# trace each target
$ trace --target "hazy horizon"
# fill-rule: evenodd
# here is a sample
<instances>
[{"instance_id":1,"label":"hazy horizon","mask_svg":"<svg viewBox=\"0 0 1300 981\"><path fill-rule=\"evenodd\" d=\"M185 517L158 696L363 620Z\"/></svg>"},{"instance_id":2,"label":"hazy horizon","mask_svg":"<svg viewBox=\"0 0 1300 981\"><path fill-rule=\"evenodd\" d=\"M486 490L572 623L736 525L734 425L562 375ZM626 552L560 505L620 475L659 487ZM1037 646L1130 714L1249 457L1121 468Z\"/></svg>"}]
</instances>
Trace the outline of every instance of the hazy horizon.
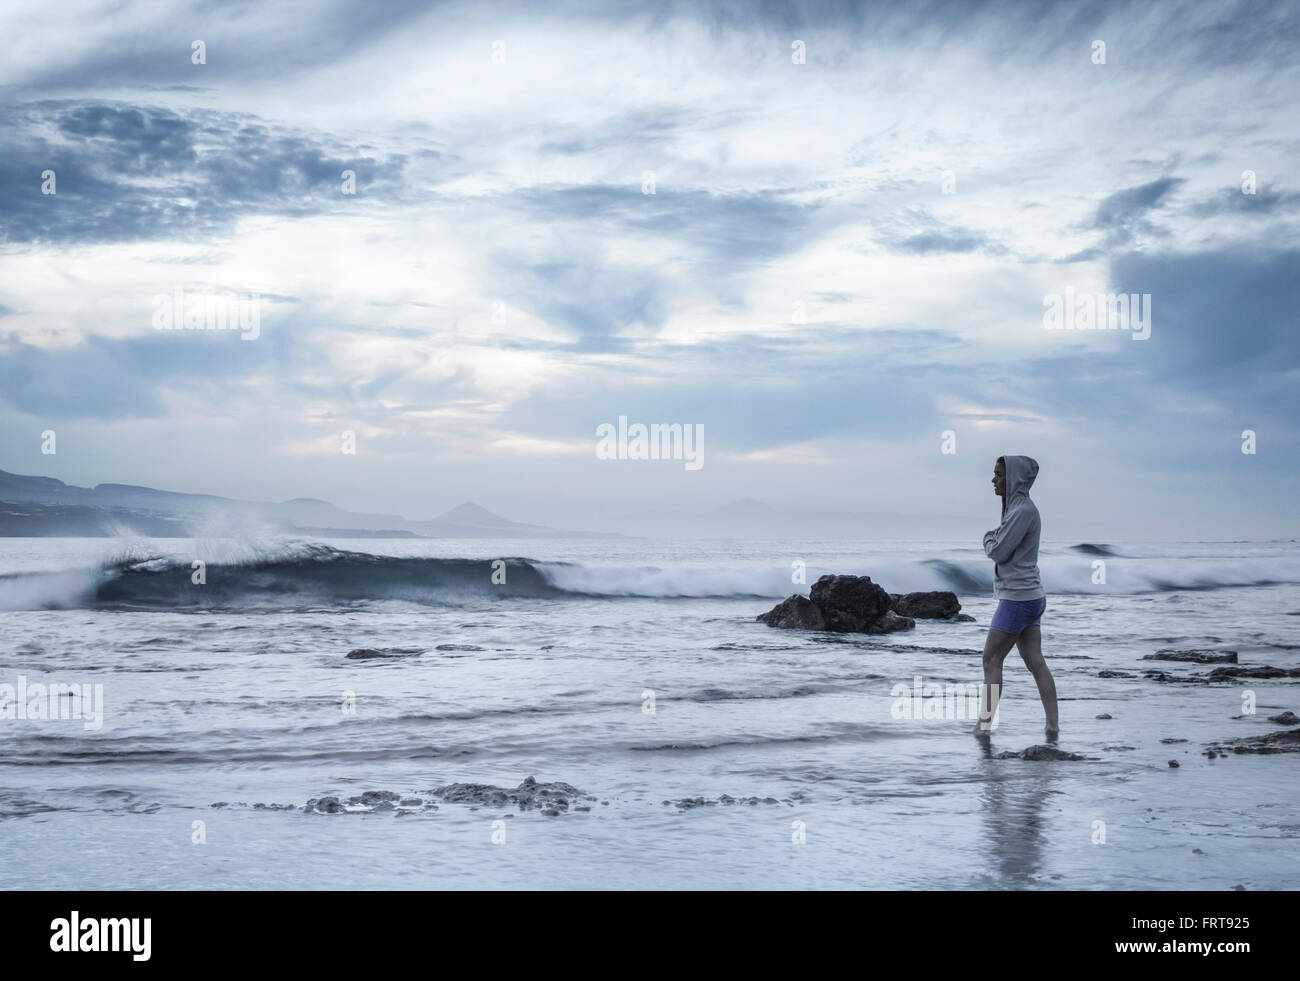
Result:
<instances>
[{"instance_id":1,"label":"hazy horizon","mask_svg":"<svg viewBox=\"0 0 1300 981\"><path fill-rule=\"evenodd\" d=\"M990 468L999 454L1028 454L1042 464L1035 494L1049 539L1287 539L1300 535L1296 513L1300 186L1291 169L1300 143L1294 5L988 5L708 4L535 8L507 3L299 9L77 4L59 19L40 6L7 7L0 21L15 44L0 71L0 126L8 151L0 169L0 469L83 485L121 483L265 502L317 497L347 510L428 518L469 500L516 522L632 533L644 514L675 511L690 520L749 496L779 510L914 515L897 537L924 538L929 514L997 524ZM597 428L620 420L703 428L702 462L597 459ZM157 329L158 297L259 295L254 332ZM1115 330L1046 330L1053 296L1147 296Z\"/></svg>"}]
</instances>

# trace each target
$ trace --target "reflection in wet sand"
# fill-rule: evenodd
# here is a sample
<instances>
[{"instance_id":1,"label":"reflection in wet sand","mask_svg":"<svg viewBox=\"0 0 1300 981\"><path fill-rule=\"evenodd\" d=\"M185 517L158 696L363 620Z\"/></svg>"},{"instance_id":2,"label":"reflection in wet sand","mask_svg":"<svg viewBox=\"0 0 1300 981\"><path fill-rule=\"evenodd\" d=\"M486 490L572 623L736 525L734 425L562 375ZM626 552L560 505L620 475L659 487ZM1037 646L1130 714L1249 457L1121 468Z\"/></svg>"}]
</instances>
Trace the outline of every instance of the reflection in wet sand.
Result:
<instances>
[{"instance_id":1,"label":"reflection in wet sand","mask_svg":"<svg viewBox=\"0 0 1300 981\"><path fill-rule=\"evenodd\" d=\"M991 772L980 787L979 796L984 832L980 848L988 857L987 870L980 878L979 887L990 889L1019 889L1040 885L1045 873L1044 856L1046 841L1044 807L1058 779L1057 767L1049 763L1033 763L1017 764L1013 761L995 761L993 740L979 740L979 750Z\"/></svg>"}]
</instances>

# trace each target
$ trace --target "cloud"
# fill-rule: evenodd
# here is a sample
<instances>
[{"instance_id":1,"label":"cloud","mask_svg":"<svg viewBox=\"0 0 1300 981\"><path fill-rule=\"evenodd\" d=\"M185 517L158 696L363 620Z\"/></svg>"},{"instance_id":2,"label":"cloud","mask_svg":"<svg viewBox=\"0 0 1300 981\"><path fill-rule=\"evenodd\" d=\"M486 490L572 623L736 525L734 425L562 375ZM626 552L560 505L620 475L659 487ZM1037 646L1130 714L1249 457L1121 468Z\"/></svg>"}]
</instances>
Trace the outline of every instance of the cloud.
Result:
<instances>
[{"instance_id":1,"label":"cloud","mask_svg":"<svg viewBox=\"0 0 1300 981\"><path fill-rule=\"evenodd\" d=\"M981 253L992 256L1004 256L1009 250L989 232L948 224L919 209L911 209L877 233L877 239L889 249L901 254L922 256L949 253Z\"/></svg>"},{"instance_id":2,"label":"cloud","mask_svg":"<svg viewBox=\"0 0 1300 981\"><path fill-rule=\"evenodd\" d=\"M160 239L199 240L230 232L239 219L250 215L299 216L355 208L355 199L341 193L343 170L350 169L357 173L357 197L396 194L405 159L402 155L374 156L358 147L344 148L280 127L271 127L247 114L117 104L45 102L13 108L0 115L0 132L9 151L0 162L0 235L7 244L87 243ZM56 194L42 194L42 172L54 170Z\"/></svg>"},{"instance_id":3,"label":"cloud","mask_svg":"<svg viewBox=\"0 0 1300 981\"><path fill-rule=\"evenodd\" d=\"M525 488L540 474L580 498L570 467L597 424L619 416L705 424L723 466L705 476L747 494L757 472L799 488L800 460L827 459L865 475L879 462L928 458L944 428L1003 441L1046 439L1061 458L1089 459L1098 486L1147 453L1176 474L1204 472L1203 442L1251 426L1269 434L1270 466L1287 467L1278 434L1293 431L1295 269L1300 247L1300 195L1270 177L1254 196L1239 193L1241 169L1285 176L1300 120L1287 87L1300 10L1283 2L1172 9L1114 0L1080 3L633 2L391 4L373 10L321 0L304 8L218 7L197 23L187 3L75 9L77 32L48 18L0 12L0 30L30 39L0 66L0 278L0 427L35 414L97 433L96 450L139 482L161 482L153 439L164 433L178 454L169 464L214 480L263 479L291 495L332 493L330 485L300 487L309 457L277 471L271 448L252 472L246 447L332 446L341 426L364 432L366 452L408 466L355 491L385 510L434 481L477 495L476 477ZM259 339L150 332L141 304L180 276L197 289L232 283L284 302ZM1064 272L1076 288L1152 293L1152 339L1043 332L1039 301ZM232 448L223 456L190 434L217 430ZM208 42L208 65L189 63L190 37ZM602 469L589 489L601 501L617 486ZM42 170L57 171L58 195L40 194ZM357 171L357 195L340 194L342 170ZM508 63L489 61L494 38L508 41ZM1107 40L1108 64L1091 63L1092 40ZM959 193L941 195L940 174L951 170ZM807 64L790 60L793 40L806 42ZM644 170L655 172L655 194L641 193ZM313 478L352 481L324 467Z\"/></svg>"},{"instance_id":4,"label":"cloud","mask_svg":"<svg viewBox=\"0 0 1300 981\"><path fill-rule=\"evenodd\" d=\"M1221 216L1270 216L1289 213L1294 214L1300 207L1300 193L1270 188L1262 188L1251 194L1243 193L1240 188L1221 190L1197 202L1188 209L1190 214L1201 219Z\"/></svg>"},{"instance_id":5,"label":"cloud","mask_svg":"<svg viewBox=\"0 0 1300 981\"><path fill-rule=\"evenodd\" d=\"M215 405L228 405L243 381L261 369L275 353L271 344L243 342L237 332L168 332L116 340L93 335L70 347L44 348L12 340L0 342L0 400L25 414L60 420L158 418L170 410L162 396L165 389L180 394L180 403L200 415Z\"/></svg>"}]
</instances>

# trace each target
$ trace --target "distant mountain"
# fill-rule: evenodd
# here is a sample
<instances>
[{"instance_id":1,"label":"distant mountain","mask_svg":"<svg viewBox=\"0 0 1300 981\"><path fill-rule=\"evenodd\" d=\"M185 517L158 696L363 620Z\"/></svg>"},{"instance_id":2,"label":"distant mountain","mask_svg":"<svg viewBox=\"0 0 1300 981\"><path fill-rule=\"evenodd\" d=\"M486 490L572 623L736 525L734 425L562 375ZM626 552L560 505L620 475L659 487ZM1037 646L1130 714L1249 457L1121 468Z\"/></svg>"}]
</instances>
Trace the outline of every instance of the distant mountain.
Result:
<instances>
[{"instance_id":1,"label":"distant mountain","mask_svg":"<svg viewBox=\"0 0 1300 981\"><path fill-rule=\"evenodd\" d=\"M472 502L466 502L432 519L436 522L448 522L458 525L488 528L533 528L538 527L507 520Z\"/></svg>"},{"instance_id":2,"label":"distant mountain","mask_svg":"<svg viewBox=\"0 0 1300 981\"><path fill-rule=\"evenodd\" d=\"M432 537L489 538L518 538L621 537L605 533L577 532L553 529L547 527L516 522L505 519L472 502L466 502L428 521L415 521L406 523L408 527L420 534Z\"/></svg>"},{"instance_id":3,"label":"distant mountain","mask_svg":"<svg viewBox=\"0 0 1300 981\"><path fill-rule=\"evenodd\" d=\"M747 497L722 506L711 512L715 516L720 516L729 518L742 517L751 517L764 518L778 515L780 512L766 503L751 497Z\"/></svg>"},{"instance_id":4,"label":"distant mountain","mask_svg":"<svg viewBox=\"0 0 1300 981\"><path fill-rule=\"evenodd\" d=\"M202 494L189 494L123 484L100 484L93 488L77 487L49 477L18 475L0 470L0 537L101 537L128 531L151 537L177 537L280 533L329 537L548 538L609 536L555 529L509 521L469 501L428 521L410 521L398 515L354 513L315 498L297 498L283 502L253 502Z\"/></svg>"}]
</instances>

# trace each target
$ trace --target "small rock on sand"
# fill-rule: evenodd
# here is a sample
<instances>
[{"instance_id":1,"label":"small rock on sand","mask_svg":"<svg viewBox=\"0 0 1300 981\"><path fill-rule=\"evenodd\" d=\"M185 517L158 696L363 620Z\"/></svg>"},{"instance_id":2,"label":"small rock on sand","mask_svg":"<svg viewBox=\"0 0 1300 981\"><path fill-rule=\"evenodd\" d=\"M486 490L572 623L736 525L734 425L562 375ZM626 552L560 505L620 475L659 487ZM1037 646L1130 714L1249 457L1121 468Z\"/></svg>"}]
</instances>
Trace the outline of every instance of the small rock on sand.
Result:
<instances>
[{"instance_id":1,"label":"small rock on sand","mask_svg":"<svg viewBox=\"0 0 1300 981\"><path fill-rule=\"evenodd\" d=\"M361 648L352 650L346 655L346 659L361 660L369 660L408 657L423 653L423 649L415 649L405 648L401 649L393 648L385 649Z\"/></svg>"}]
</instances>

